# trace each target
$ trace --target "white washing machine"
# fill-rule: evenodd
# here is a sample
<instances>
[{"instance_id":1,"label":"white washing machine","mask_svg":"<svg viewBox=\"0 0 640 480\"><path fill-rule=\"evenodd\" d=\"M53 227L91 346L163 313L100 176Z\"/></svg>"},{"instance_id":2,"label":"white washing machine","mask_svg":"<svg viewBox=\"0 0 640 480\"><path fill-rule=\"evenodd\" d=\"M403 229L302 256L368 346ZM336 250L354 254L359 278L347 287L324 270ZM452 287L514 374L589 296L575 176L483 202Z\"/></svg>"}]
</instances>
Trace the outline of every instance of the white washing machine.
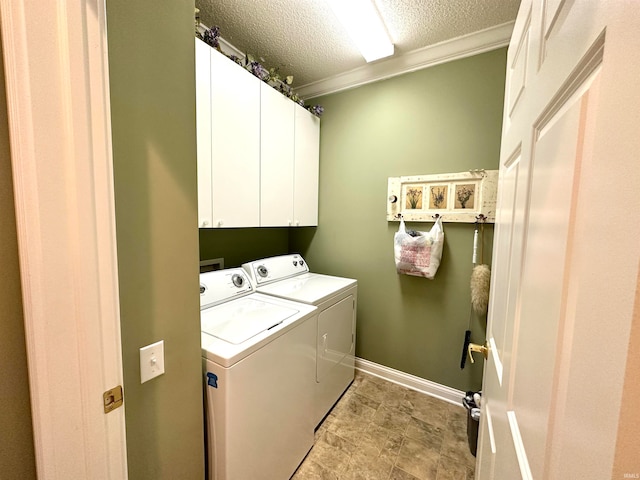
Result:
<instances>
[{"instance_id":1,"label":"white washing machine","mask_svg":"<svg viewBox=\"0 0 640 480\"><path fill-rule=\"evenodd\" d=\"M257 293L242 268L206 272L200 275L201 321L201 339L206 396L207 467L209 480L288 480L314 444L314 426L313 419L317 308Z\"/></svg>"},{"instance_id":2,"label":"white washing machine","mask_svg":"<svg viewBox=\"0 0 640 480\"><path fill-rule=\"evenodd\" d=\"M310 272L306 262L299 254L281 255L243 264L258 292L315 306L319 309L316 335L315 396L314 421L317 426L354 379L355 342L357 297L357 280L320 274Z\"/></svg>"}]
</instances>

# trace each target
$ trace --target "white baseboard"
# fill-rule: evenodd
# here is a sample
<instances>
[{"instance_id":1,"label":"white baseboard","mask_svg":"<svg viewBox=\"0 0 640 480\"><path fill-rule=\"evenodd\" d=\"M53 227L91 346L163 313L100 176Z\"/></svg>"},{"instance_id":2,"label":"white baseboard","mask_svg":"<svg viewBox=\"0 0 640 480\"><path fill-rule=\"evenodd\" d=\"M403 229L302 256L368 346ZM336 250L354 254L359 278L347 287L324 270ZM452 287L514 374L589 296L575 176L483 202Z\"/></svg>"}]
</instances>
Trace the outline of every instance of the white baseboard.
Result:
<instances>
[{"instance_id":1,"label":"white baseboard","mask_svg":"<svg viewBox=\"0 0 640 480\"><path fill-rule=\"evenodd\" d=\"M465 392L446 386L409 374L363 359L355 357L355 368L363 372L383 379L388 381L425 394L464 408L462 405L462 399L465 395Z\"/></svg>"}]
</instances>

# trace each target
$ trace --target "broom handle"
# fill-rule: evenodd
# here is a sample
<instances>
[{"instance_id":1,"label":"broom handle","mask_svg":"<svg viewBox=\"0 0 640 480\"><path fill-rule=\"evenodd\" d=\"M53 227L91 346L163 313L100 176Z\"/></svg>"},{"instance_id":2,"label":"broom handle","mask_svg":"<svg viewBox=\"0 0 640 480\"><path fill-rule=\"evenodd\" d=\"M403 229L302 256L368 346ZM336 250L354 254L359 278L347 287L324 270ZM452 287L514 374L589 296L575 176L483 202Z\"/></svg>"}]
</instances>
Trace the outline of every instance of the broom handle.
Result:
<instances>
[{"instance_id":1,"label":"broom handle","mask_svg":"<svg viewBox=\"0 0 640 480\"><path fill-rule=\"evenodd\" d=\"M483 221L481 225L480 246L480 263L483 264L484 264L483 260L483 256L484 236L484 218Z\"/></svg>"},{"instance_id":2,"label":"broom handle","mask_svg":"<svg viewBox=\"0 0 640 480\"><path fill-rule=\"evenodd\" d=\"M477 257L478 237L478 223L476 222L474 233L473 248L472 262L474 266L475 265L477 264Z\"/></svg>"}]
</instances>

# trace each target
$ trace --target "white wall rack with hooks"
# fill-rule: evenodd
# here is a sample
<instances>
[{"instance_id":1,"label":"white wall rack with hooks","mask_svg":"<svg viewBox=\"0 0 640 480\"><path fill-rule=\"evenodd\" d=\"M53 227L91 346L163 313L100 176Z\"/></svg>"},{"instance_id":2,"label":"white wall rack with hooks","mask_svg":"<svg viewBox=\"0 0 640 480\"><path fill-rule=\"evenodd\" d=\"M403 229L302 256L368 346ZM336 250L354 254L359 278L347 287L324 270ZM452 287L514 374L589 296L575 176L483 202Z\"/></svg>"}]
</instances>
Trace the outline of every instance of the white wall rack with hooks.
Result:
<instances>
[{"instance_id":1,"label":"white wall rack with hooks","mask_svg":"<svg viewBox=\"0 0 640 480\"><path fill-rule=\"evenodd\" d=\"M495 223L498 170L475 169L464 172L428 175L388 177L387 221L399 221L402 217L405 221L418 222L432 222L439 217L445 222L475 223L480 216L487 223Z\"/></svg>"}]
</instances>

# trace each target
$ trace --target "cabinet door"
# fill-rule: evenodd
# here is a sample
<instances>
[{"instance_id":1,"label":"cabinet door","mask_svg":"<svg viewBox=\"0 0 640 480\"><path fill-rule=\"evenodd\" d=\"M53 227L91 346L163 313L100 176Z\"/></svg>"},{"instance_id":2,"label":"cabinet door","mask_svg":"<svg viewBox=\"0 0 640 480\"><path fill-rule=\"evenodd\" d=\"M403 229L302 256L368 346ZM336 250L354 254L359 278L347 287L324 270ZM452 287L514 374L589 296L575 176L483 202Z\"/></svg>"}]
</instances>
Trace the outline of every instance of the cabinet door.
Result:
<instances>
[{"instance_id":1,"label":"cabinet door","mask_svg":"<svg viewBox=\"0 0 640 480\"><path fill-rule=\"evenodd\" d=\"M261 213L260 226L289 226L293 224L294 168L294 102L263 82L261 88L261 188L260 207Z\"/></svg>"},{"instance_id":2,"label":"cabinet door","mask_svg":"<svg viewBox=\"0 0 640 480\"><path fill-rule=\"evenodd\" d=\"M295 108L295 137L294 146L295 150L294 177L294 226L318 226L318 200L319 166L320 119L296 103Z\"/></svg>"},{"instance_id":3,"label":"cabinet door","mask_svg":"<svg viewBox=\"0 0 640 480\"><path fill-rule=\"evenodd\" d=\"M211 99L212 199L213 227L259 227L259 210L260 192L259 178L260 164L260 80L216 50L211 49Z\"/></svg>"},{"instance_id":4,"label":"cabinet door","mask_svg":"<svg viewBox=\"0 0 640 480\"><path fill-rule=\"evenodd\" d=\"M210 87L211 71L211 59L210 55L211 47L200 40L196 39L195 49L196 93L197 147L198 207L198 226L204 228L212 226L211 151L211 91Z\"/></svg>"}]
</instances>

